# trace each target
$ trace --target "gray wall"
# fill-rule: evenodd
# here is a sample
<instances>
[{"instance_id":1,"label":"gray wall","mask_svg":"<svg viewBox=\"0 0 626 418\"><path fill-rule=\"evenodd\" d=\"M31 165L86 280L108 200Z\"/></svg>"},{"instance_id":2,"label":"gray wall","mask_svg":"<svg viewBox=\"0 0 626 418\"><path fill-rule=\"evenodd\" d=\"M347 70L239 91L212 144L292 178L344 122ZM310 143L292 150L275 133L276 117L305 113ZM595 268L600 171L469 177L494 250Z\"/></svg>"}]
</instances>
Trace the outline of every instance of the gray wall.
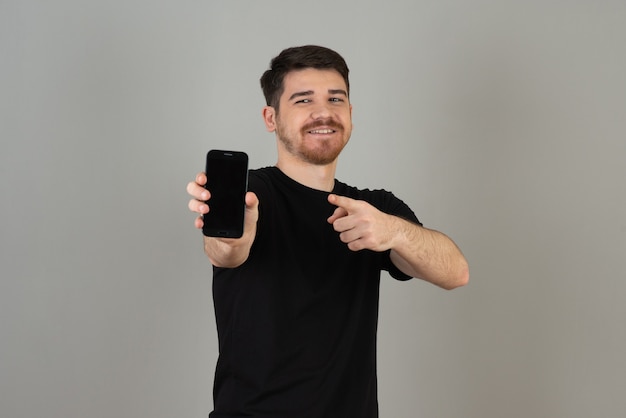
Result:
<instances>
[{"instance_id":1,"label":"gray wall","mask_svg":"<svg viewBox=\"0 0 626 418\"><path fill-rule=\"evenodd\" d=\"M255 167L275 163L274 137L264 131L260 110L264 102L257 81L272 57L284 47L307 43L325 44L342 52L351 67L355 130L341 162L338 177L359 187L388 187L411 205L425 225L447 232L462 247L471 264L471 285L449 293L419 281L400 283L383 277L379 337L380 408L383 417L492 418L621 417L626 409L626 286L624 268L626 242L626 4L622 1L388 1L384 2L174 1L0 1L0 226L0 417L203 417L211 408L212 374L217 353L208 264L186 203L185 185L202 166L207 149L224 147L247 150Z\"/></svg>"}]
</instances>

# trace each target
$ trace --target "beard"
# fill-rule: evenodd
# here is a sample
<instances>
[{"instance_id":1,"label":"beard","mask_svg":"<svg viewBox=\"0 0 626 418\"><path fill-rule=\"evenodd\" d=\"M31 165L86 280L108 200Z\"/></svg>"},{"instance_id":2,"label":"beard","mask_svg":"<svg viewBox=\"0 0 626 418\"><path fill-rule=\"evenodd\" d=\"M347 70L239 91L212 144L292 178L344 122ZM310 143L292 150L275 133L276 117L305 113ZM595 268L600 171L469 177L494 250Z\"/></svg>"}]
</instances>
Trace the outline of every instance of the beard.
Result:
<instances>
[{"instance_id":1,"label":"beard","mask_svg":"<svg viewBox=\"0 0 626 418\"><path fill-rule=\"evenodd\" d=\"M288 152L305 162L315 165L326 165L330 164L336 160L349 140L350 132L346 132L346 130L342 124L332 119L326 119L313 122L302 127L299 131L295 133L286 128L277 119L276 128L276 133L279 140L285 147ZM328 139L317 139L311 138L305 139L309 131L319 127L326 127L334 129L338 135Z\"/></svg>"}]
</instances>

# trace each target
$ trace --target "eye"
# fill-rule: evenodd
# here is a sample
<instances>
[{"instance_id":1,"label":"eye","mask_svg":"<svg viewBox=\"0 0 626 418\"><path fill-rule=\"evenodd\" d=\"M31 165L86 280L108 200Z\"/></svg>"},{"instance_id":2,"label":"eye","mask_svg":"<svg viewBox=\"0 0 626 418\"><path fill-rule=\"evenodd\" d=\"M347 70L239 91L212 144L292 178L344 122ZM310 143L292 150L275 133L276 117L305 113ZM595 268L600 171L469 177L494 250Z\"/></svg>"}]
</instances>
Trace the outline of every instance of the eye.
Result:
<instances>
[{"instance_id":1,"label":"eye","mask_svg":"<svg viewBox=\"0 0 626 418\"><path fill-rule=\"evenodd\" d=\"M310 103L311 101L311 99L301 99L303 100L299 100L294 103Z\"/></svg>"},{"instance_id":2,"label":"eye","mask_svg":"<svg viewBox=\"0 0 626 418\"><path fill-rule=\"evenodd\" d=\"M344 100L342 98L338 97L333 97L328 100L331 102L337 103L339 102L343 102Z\"/></svg>"}]
</instances>

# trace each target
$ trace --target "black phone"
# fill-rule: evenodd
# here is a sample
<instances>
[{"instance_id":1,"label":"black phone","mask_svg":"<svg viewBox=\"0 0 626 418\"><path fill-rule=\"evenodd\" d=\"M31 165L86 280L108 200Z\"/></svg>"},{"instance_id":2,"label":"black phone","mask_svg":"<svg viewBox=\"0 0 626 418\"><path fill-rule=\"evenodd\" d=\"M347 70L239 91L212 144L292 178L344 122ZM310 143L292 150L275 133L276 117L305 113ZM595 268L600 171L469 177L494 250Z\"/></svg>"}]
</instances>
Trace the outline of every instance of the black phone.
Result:
<instances>
[{"instance_id":1,"label":"black phone","mask_svg":"<svg viewBox=\"0 0 626 418\"><path fill-rule=\"evenodd\" d=\"M248 185L248 157L246 153L237 151L211 150L207 153L206 164L206 171L207 181L205 188L210 192L211 196L207 202L210 210L203 218L203 232L205 236L228 238L240 238L243 234L245 207L245 197Z\"/></svg>"}]
</instances>

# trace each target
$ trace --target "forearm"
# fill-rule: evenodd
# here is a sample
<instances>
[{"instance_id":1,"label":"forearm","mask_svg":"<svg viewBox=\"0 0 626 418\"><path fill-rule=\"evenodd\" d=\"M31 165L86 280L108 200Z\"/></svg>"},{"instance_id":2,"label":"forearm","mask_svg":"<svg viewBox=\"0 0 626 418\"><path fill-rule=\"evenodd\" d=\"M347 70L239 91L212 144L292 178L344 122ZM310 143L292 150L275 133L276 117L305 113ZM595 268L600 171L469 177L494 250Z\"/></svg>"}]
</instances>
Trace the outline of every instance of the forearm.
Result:
<instances>
[{"instance_id":1,"label":"forearm","mask_svg":"<svg viewBox=\"0 0 626 418\"><path fill-rule=\"evenodd\" d=\"M354 252L366 249L379 252L391 250L391 262L407 275L420 278L446 289L452 289L467 283L469 276L468 264L461 252L451 239L439 232L427 229L399 217L382 212L366 202L332 194L329 197L329 202L337 207L328 220L339 234L340 239Z\"/></svg>"},{"instance_id":2,"label":"forearm","mask_svg":"<svg viewBox=\"0 0 626 418\"><path fill-rule=\"evenodd\" d=\"M425 228L397 217L394 221L396 232L391 253L391 260L400 270L409 275L423 279L445 289L452 289L467 284L469 277L469 269L466 259L453 241L443 233Z\"/></svg>"},{"instance_id":3,"label":"forearm","mask_svg":"<svg viewBox=\"0 0 626 418\"><path fill-rule=\"evenodd\" d=\"M204 236L204 251L213 266L227 268L234 268L239 266L246 261L250 253L251 243L243 237L239 239L225 239L209 237Z\"/></svg>"}]
</instances>

